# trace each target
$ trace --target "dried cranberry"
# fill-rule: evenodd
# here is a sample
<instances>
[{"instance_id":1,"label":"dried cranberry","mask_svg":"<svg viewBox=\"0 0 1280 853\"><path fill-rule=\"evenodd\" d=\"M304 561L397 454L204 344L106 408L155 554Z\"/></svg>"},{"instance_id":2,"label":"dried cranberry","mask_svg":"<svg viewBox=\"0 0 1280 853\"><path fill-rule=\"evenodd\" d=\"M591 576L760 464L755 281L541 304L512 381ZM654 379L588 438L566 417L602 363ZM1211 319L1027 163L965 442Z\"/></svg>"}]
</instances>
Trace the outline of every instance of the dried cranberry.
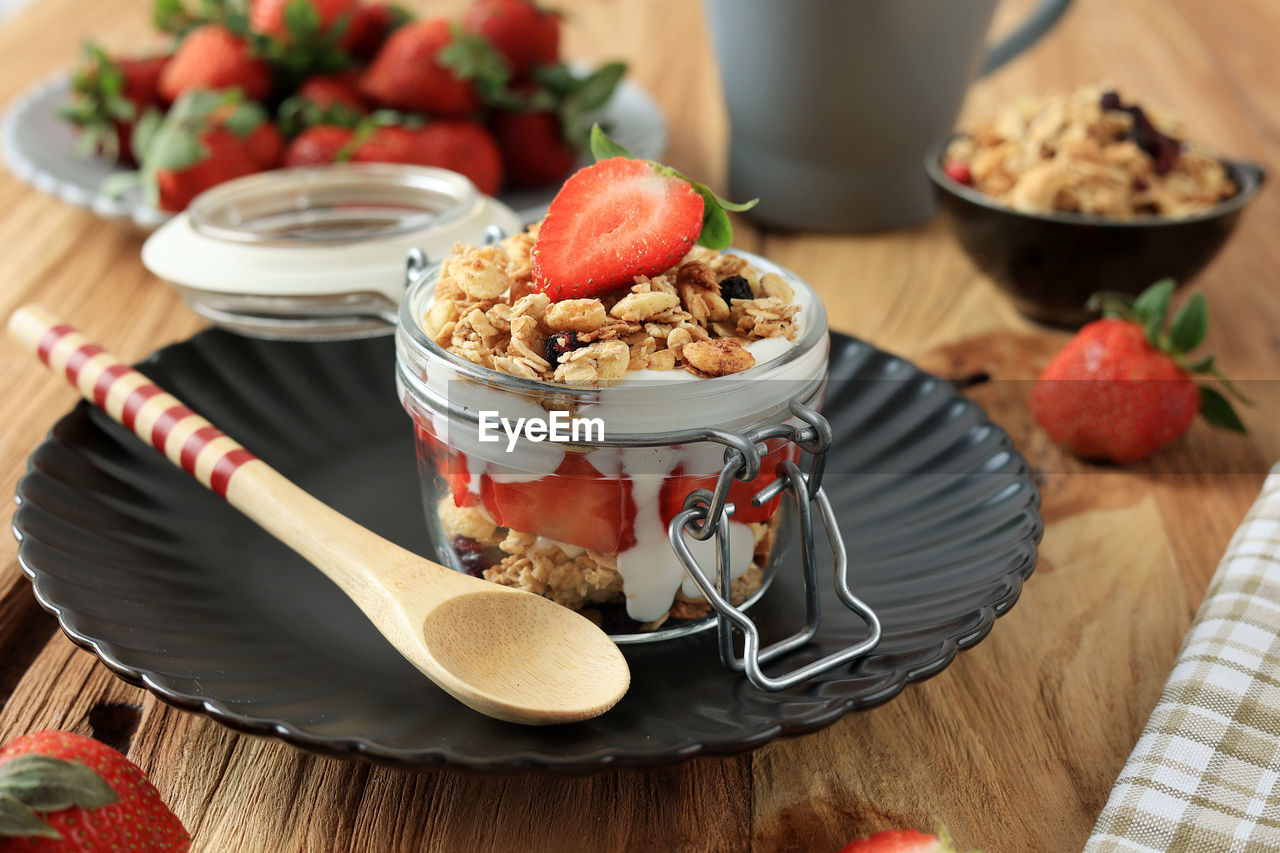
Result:
<instances>
[{"instance_id":1,"label":"dried cranberry","mask_svg":"<svg viewBox=\"0 0 1280 853\"><path fill-rule=\"evenodd\" d=\"M1135 105L1123 106L1117 94L1112 91L1103 95L1101 101L1102 108L1127 112L1133 117L1133 126L1126 138L1134 141L1142 151L1153 159L1156 173L1162 175L1170 171L1176 164L1181 152L1181 141L1160 132L1149 119L1142 108Z\"/></svg>"},{"instance_id":2,"label":"dried cranberry","mask_svg":"<svg viewBox=\"0 0 1280 853\"><path fill-rule=\"evenodd\" d=\"M577 333L573 331L561 331L550 336L546 339L544 347L544 356L552 365L556 364L560 356L575 349L580 346Z\"/></svg>"},{"instance_id":3,"label":"dried cranberry","mask_svg":"<svg viewBox=\"0 0 1280 853\"><path fill-rule=\"evenodd\" d=\"M461 567L469 574L476 577L481 577L484 570L488 568L484 545L473 539L461 536L457 536L452 540L451 545Z\"/></svg>"},{"instance_id":4,"label":"dried cranberry","mask_svg":"<svg viewBox=\"0 0 1280 853\"><path fill-rule=\"evenodd\" d=\"M721 296L726 302L736 299L753 299L753 294L746 278L739 275L734 275L725 278L719 282Z\"/></svg>"}]
</instances>

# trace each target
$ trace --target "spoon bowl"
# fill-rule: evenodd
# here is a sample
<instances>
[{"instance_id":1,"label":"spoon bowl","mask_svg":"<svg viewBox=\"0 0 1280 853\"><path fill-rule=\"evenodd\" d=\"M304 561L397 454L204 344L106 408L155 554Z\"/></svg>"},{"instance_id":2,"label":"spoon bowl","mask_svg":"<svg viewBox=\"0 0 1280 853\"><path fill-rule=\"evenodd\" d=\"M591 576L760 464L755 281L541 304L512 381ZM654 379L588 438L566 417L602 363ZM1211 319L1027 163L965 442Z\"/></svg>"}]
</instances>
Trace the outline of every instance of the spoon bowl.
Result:
<instances>
[{"instance_id":1,"label":"spoon bowl","mask_svg":"<svg viewBox=\"0 0 1280 853\"><path fill-rule=\"evenodd\" d=\"M489 584L490 588L453 597L432 609L421 626L425 653L434 657L440 676L436 682L472 708L484 704L489 715L501 719L540 713L548 723L566 721L566 699L572 696L572 713L577 719L593 716L611 707L628 687L628 671L617 645L594 642L599 630L593 623L558 605L551 609L538 605L543 599Z\"/></svg>"}]
</instances>

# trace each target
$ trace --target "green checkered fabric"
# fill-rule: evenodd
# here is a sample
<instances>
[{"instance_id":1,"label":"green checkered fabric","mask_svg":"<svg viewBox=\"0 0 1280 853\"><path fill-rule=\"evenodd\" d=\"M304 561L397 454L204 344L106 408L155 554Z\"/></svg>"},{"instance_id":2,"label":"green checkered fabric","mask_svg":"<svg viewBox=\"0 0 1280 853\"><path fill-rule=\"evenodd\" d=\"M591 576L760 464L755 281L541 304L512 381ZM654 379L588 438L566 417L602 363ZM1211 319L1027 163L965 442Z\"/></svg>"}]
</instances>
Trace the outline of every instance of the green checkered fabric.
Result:
<instances>
[{"instance_id":1,"label":"green checkered fabric","mask_svg":"<svg viewBox=\"0 0 1280 853\"><path fill-rule=\"evenodd\" d=\"M1086 853L1118 851L1191 851L1195 853L1257 853L1280 851L1280 465L1267 480L1259 498L1231 540L1146 728L1122 771L1085 847Z\"/></svg>"}]
</instances>

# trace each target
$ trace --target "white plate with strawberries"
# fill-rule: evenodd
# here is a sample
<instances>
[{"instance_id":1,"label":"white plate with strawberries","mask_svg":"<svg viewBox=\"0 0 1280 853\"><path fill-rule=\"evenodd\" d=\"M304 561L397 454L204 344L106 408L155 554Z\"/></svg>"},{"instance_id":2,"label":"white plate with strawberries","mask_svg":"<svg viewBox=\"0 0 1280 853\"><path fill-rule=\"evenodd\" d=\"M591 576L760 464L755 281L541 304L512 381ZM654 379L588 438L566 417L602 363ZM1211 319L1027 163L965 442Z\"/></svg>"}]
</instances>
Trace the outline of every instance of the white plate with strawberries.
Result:
<instances>
[{"instance_id":1,"label":"white plate with strawberries","mask_svg":"<svg viewBox=\"0 0 1280 853\"><path fill-rule=\"evenodd\" d=\"M179 40L172 56L112 56L90 44L81 67L35 86L14 101L4 118L0 146L9 169L20 179L107 219L127 219L146 231L156 228L205 188L246 174L275 167L351 161L405 162L454 169L514 208L526 222L540 217L568 172L591 161L585 149L586 131L597 122L640 157L658 158L667 144L666 124L651 96L622 77L624 66L613 62L593 69L559 60L559 17L524 0L476 0L457 24L443 19L389 22L389 5L349 0L251 0L247 15L191 13L175 0L157 22ZM214 92L227 94L230 102L193 111L183 107ZM137 166L136 182L121 179ZM373 38L366 18L378 19Z\"/></svg>"}]
</instances>

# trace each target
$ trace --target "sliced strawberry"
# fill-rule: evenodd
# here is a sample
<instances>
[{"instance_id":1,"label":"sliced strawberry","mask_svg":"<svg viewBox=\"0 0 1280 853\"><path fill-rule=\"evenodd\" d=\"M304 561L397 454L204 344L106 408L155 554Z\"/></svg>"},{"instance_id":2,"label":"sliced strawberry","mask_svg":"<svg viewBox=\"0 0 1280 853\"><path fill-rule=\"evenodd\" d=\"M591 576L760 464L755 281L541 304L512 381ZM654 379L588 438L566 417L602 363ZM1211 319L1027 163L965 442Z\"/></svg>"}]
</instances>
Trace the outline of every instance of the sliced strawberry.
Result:
<instances>
[{"instance_id":1,"label":"sliced strawberry","mask_svg":"<svg viewBox=\"0 0 1280 853\"><path fill-rule=\"evenodd\" d=\"M772 517L780 504L781 495L758 507L751 503L751 497L776 479L778 466L784 461L794 461L798 452L794 445L774 440L770 453L763 457L760 472L752 481L735 481L731 484L728 501L734 505L733 520L744 523L765 521ZM665 479L659 494L659 507L663 525L667 524L683 507L684 501L692 491L699 489L714 490L719 473L701 476L685 474L682 470L678 470Z\"/></svg>"},{"instance_id":2,"label":"sliced strawberry","mask_svg":"<svg viewBox=\"0 0 1280 853\"><path fill-rule=\"evenodd\" d=\"M695 245L702 227L704 200L686 180L664 172L648 161L613 157L579 170L568 179L549 207L534 246L533 274L536 285L554 300L597 296L623 284L630 284L637 275L657 275L672 267Z\"/></svg>"},{"instance_id":3,"label":"sliced strawberry","mask_svg":"<svg viewBox=\"0 0 1280 853\"><path fill-rule=\"evenodd\" d=\"M487 475L481 477L481 496L483 504L496 523L517 531L534 532L549 538L608 554L617 554L635 545L635 507L629 481L604 477L580 453L567 453L563 462L553 475L529 482L499 482Z\"/></svg>"}]
</instances>

